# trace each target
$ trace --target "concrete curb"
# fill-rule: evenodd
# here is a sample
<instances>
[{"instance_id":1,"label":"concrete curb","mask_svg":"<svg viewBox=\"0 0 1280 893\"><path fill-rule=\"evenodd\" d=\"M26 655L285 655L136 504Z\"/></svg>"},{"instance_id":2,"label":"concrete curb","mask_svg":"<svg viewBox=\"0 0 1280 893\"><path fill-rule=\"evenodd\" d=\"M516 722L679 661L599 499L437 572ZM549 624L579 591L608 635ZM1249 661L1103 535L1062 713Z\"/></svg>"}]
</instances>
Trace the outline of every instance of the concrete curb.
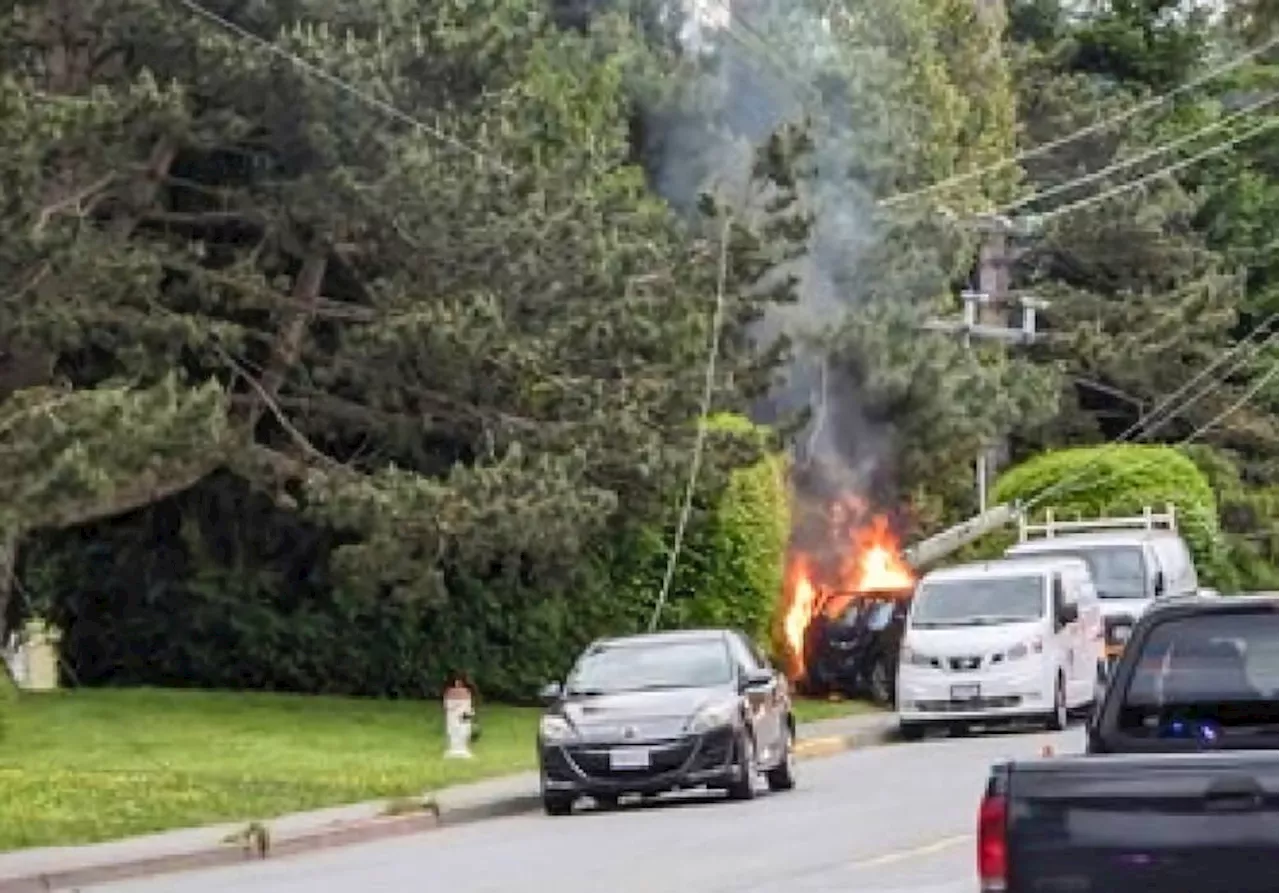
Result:
<instances>
[{"instance_id":1,"label":"concrete curb","mask_svg":"<svg viewBox=\"0 0 1280 893\"><path fill-rule=\"evenodd\" d=\"M326 825L291 833L274 832L266 857L260 857L241 845L225 843L226 825L208 829L180 851L121 859L106 858L99 862L44 870L19 871L18 875L0 876L0 893L46 893L137 878L290 856L419 833L531 812L541 807L541 797L527 788L518 792L495 792L487 796L454 798L446 790L425 810L402 815L370 815L352 820L338 819ZM796 757L806 761L850 750L883 745L896 740L896 725L881 718L862 720L850 733L804 736L796 744ZM503 779L491 779L490 783L502 784ZM270 829L274 822L264 822Z\"/></svg>"},{"instance_id":2,"label":"concrete curb","mask_svg":"<svg viewBox=\"0 0 1280 893\"><path fill-rule=\"evenodd\" d=\"M0 880L0 893L45 893L150 876L217 867L259 860L250 850L237 845L218 843L188 852L168 854L125 862L91 865ZM273 841L266 858L295 855L431 830L442 825L434 810L417 814L370 820Z\"/></svg>"},{"instance_id":3,"label":"concrete curb","mask_svg":"<svg viewBox=\"0 0 1280 893\"><path fill-rule=\"evenodd\" d=\"M879 746L898 742L897 723L887 720L869 725L850 733L802 738L796 742L795 752L798 759L814 759L833 755L845 751Z\"/></svg>"}]
</instances>

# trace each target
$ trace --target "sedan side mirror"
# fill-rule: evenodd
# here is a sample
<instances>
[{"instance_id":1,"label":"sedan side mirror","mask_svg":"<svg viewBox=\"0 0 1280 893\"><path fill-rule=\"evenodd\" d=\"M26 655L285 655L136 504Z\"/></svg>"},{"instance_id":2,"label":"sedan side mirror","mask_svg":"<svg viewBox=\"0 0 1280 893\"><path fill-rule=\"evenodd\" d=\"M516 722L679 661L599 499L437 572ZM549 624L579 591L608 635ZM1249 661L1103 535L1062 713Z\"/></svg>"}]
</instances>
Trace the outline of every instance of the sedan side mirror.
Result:
<instances>
[{"instance_id":1,"label":"sedan side mirror","mask_svg":"<svg viewBox=\"0 0 1280 893\"><path fill-rule=\"evenodd\" d=\"M1062 603L1058 609L1058 620L1061 625L1065 625L1074 622L1078 619L1079 615L1078 605L1074 603Z\"/></svg>"},{"instance_id":2,"label":"sedan side mirror","mask_svg":"<svg viewBox=\"0 0 1280 893\"><path fill-rule=\"evenodd\" d=\"M540 699L545 704L550 704L559 700L563 692L562 685L558 682L552 682L543 686L540 692Z\"/></svg>"},{"instance_id":3,"label":"sedan side mirror","mask_svg":"<svg viewBox=\"0 0 1280 893\"><path fill-rule=\"evenodd\" d=\"M753 669L745 672L742 677L741 687L744 692L765 690L774 685L776 681L775 675L772 671L764 669Z\"/></svg>"}]
</instances>

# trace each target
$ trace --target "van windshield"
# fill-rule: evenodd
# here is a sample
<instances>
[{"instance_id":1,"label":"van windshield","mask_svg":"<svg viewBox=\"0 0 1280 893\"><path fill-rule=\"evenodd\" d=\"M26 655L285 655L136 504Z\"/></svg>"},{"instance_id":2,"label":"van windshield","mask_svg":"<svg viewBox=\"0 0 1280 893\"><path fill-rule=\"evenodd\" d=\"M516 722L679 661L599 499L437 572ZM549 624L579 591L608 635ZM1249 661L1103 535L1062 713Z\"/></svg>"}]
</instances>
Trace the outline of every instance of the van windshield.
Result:
<instances>
[{"instance_id":1,"label":"van windshield","mask_svg":"<svg viewBox=\"0 0 1280 893\"><path fill-rule=\"evenodd\" d=\"M1046 600L1043 578L1038 576L1019 577L985 577L966 580L952 580L925 582L916 594L913 605L911 625L916 628L974 626L1033 621L1045 616Z\"/></svg>"},{"instance_id":2,"label":"van windshield","mask_svg":"<svg viewBox=\"0 0 1280 893\"><path fill-rule=\"evenodd\" d=\"M1080 558L1089 568L1098 596L1104 599L1139 599L1147 597L1145 563L1142 548L1134 546L1083 547L1077 550L1053 549L1053 554Z\"/></svg>"}]
</instances>

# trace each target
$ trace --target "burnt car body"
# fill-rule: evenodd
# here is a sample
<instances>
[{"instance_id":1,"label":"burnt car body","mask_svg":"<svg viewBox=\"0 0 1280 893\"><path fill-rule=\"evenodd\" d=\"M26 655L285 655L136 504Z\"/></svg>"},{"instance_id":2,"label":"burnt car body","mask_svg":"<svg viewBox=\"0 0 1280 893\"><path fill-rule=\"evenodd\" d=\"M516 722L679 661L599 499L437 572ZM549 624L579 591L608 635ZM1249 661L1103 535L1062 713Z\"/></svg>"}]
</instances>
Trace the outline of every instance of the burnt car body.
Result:
<instances>
[{"instance_id":1,"label":"burnt car body","mask_svg":"<svg viewBox=\"0 0 1280 893\"><path fill-rule=\"evenodd\" d=\"M805 647L805 688L808 693L819 695L836 692L849 697L868 697L877 703L890 706L894 696L899 651L914 589L865 592L833 591L822 595L815 615L806 632Z\"/></svg>"},{"instance_id":2,"label":"burnt car body","mask_svg":"<svg viewBox=\"0 0 1280 893\"><path fill-rule=\"evenodd\" d=\"M694 630L634 636L597 641L582 652L563 687L554 682L542 692L546 704L537 739L544 810L550 815L567 815L581 795L609 805L626 794L655 795L684 788L722 789L734 800L754 797L756 779L763 774L771 791L789 790L794 784L794 720L787 681L763 656L746 635L736 630Z\"/></svg>"}]
</instances>

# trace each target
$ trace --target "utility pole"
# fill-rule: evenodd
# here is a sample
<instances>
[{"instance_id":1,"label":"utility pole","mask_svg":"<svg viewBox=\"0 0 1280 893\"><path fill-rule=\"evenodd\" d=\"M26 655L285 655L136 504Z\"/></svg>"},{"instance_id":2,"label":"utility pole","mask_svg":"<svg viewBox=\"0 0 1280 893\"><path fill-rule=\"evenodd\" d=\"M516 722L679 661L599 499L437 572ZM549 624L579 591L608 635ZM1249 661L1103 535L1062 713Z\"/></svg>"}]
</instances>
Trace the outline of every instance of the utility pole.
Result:
<instances>
[{"instance_id":1,"label":"utility pole","mask_svg":"<svg viewBox=\"0 0 1280 893\"><path fill-rule=\"evenodd\" d=\"M1047 306L1046 302L1027 296L1017 296L1016 301L1022 309L1021 325L1009 326L1009 310L1014 301L1009 288L1011 263L1015 258L1011 250L1011 238L1022 230L1017 223L1002 215L980 215L971 222L981 236L978 266L978 289L962 291L963 314L960 320L930 320L924 324L927 330L961 335L965 348L971 347L975 338L1007 344L1030 344L1037 339L1036 311ZM975 460L979 513L987 512L988 474L1007 459L1007 442L1002 439L997 443L982 446Z\"/></svg>"}]
</instances>

